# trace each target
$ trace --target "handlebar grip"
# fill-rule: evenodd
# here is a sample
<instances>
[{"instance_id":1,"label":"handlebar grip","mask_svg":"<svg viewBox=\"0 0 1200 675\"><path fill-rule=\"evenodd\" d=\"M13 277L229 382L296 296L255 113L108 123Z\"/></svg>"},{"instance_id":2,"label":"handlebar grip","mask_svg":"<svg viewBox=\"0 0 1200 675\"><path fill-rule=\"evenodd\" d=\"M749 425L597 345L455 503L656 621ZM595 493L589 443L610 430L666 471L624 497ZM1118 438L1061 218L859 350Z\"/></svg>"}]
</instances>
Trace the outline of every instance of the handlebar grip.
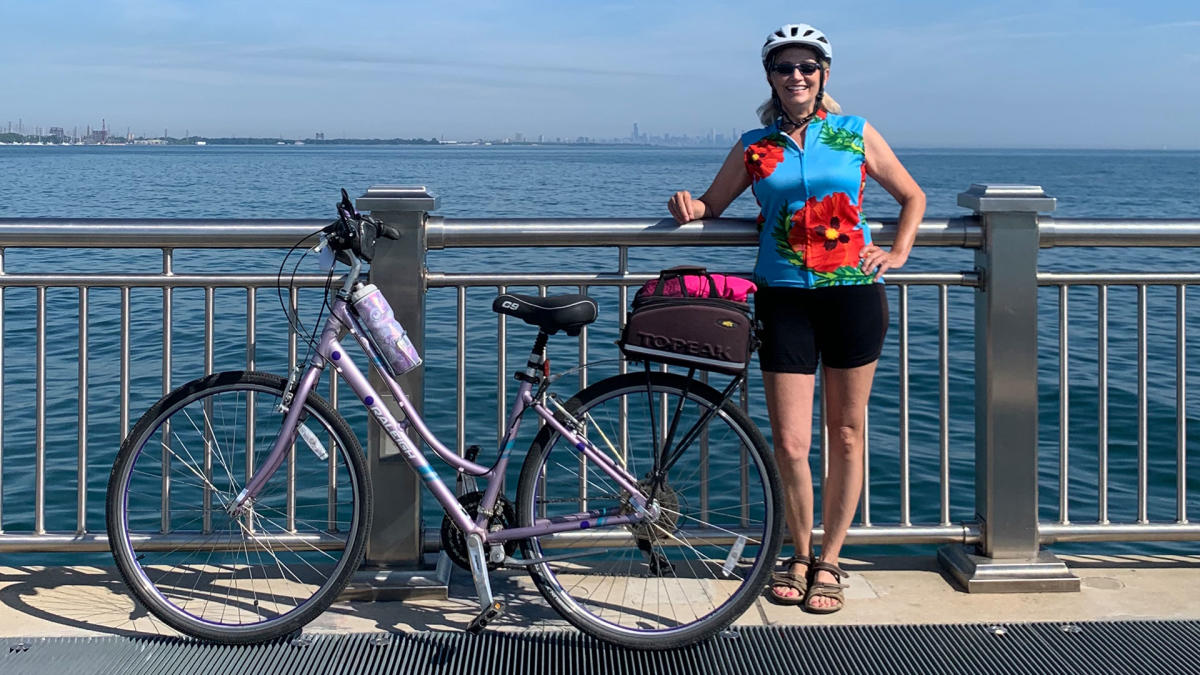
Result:
<instances>
[{"instance_id":1,"label":"handlebar grip","mask_svg":"<svg viewBox=\"0 0 1200 675\"><path fill-rule=\"evenodd\" d=\"M383 237L394 240L399 240L401 237L399 230L392 226L380 223L379 228L380 233Z\"/></svg>"}]
</instances>

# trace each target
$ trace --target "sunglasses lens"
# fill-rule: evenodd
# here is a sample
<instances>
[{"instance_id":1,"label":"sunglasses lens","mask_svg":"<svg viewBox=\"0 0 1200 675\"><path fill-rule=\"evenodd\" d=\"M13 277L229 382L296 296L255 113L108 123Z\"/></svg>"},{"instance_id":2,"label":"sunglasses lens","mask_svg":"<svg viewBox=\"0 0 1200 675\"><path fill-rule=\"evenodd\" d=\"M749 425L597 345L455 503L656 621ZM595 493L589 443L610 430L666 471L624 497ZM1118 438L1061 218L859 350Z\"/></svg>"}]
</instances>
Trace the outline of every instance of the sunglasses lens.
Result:
<instances>
[{"instance_id":1,"label":"sunglasses lens","mask_svg":"<svg viewBox=\"0 0 1200 675\"><path fill-rule=\"evenodd\" d=\"M783 63L775 64L772 68L773 72L780 75L791 75L798 68L803 75L811 75L819 70L819 65L810 62L798 63L800 64Z\"/></svg>"}]
</instances>

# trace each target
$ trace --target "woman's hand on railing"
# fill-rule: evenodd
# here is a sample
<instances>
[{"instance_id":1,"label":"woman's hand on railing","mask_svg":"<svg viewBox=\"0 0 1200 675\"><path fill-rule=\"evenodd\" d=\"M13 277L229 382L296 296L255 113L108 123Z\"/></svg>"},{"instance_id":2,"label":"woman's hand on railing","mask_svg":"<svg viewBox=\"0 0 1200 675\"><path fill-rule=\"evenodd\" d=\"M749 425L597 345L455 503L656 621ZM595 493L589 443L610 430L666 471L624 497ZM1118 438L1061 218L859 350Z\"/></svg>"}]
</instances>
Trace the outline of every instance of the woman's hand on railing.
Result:
<instances>
[{"instance_id":1,"label":"woman's hand on railing","mask_svg":"<svg viewBox=\"0 0 1200 675\"><path fill-rule=\"evenodd\" d=\"M668 209L677 222L681 224L703 218L707 212L707 205L701 200L692 198L688 191L677 191L668 202Z\"/></svg>"}]
</instances>

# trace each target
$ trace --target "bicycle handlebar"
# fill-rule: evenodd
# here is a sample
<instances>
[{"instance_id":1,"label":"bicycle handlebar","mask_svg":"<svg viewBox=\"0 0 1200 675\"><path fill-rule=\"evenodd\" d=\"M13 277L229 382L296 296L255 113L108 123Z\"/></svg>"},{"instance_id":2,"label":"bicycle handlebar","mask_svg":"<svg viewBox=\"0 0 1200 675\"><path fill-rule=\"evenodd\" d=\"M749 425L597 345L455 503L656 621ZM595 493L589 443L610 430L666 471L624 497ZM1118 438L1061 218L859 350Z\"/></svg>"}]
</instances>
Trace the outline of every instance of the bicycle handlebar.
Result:
<instances>
[{"instance_id":1,"label":"bicycle handlebar","mask_svg":"<svg viewBox=\"0 0 1200 675\"><path fill-rule=\"evenodd\" d=\"M376 241L379 236L394 240L400 240L400 231L372 216L359 214L355 209L346 191L342 189L342 199L336 206L339 218L321 230L326 236L327 245L337 254L337 259L347 264L352 264L349 253L366 262L372 262Z\"/></svg>"}]
</instances>

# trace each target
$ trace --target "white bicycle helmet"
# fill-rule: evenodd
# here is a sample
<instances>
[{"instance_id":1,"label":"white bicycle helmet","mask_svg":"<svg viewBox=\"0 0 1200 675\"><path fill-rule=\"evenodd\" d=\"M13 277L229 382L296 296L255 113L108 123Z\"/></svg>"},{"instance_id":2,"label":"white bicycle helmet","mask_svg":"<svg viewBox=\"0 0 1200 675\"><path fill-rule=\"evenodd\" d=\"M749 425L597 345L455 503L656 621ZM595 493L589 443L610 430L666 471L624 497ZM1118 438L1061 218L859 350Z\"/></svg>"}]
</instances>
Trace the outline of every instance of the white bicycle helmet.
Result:
<instances>
[{"instance_id":1,"label":"white bicycle helmet","mask_svg":"<svg viewBox=\"0 0 1200 675\"><path fill-rule=\"evenodd\" d=\"M762 48L762 61L766 63L770 52L787 45L807 46L815 49L828 61L832 61L832 50L829 41L821 31L807 24L787 24L768 35L767 39Z\"/></svg>"}]
</instances>

